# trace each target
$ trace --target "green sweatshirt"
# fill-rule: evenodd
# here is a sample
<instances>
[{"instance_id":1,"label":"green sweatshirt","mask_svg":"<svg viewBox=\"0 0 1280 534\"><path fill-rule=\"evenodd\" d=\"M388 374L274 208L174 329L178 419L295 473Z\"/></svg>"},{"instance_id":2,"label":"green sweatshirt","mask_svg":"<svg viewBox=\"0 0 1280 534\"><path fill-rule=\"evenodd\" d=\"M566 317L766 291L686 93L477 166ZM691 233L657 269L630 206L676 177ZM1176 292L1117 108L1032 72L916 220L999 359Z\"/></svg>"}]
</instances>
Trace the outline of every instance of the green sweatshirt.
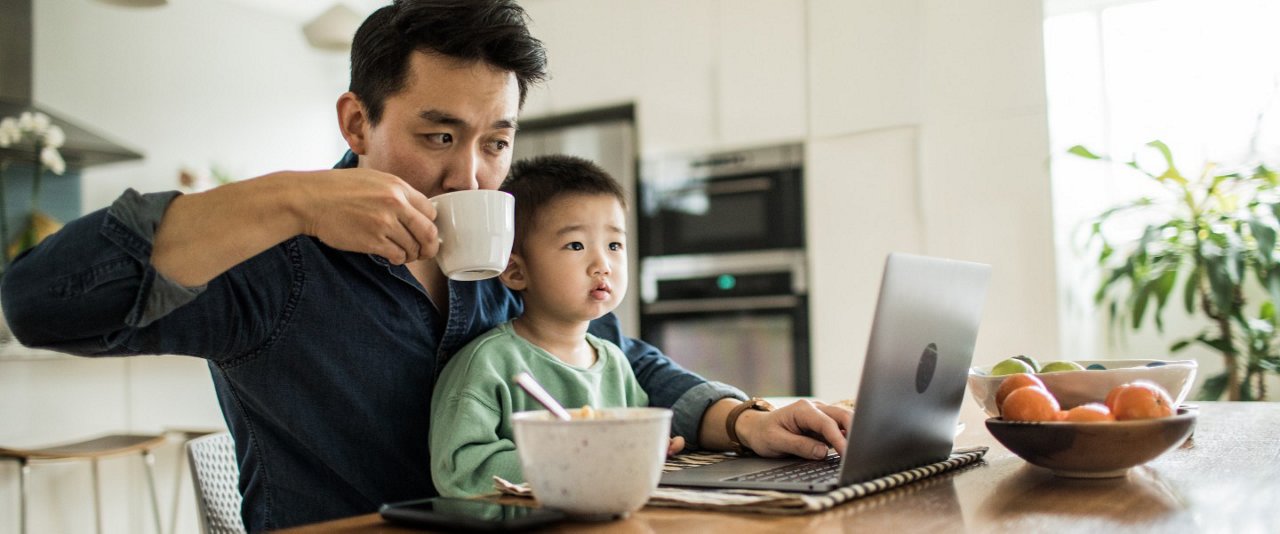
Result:
<instances>
[{"instance_id":1,"label":"green sweatshirt","mask_svg":"<svg viewBox=\"0 0 1280 534\"><path fill-rule=\"evenodd\" d=\"M512 413L544 409L516 385L511 378L522 371L530 372L564 407L572 409L587 405L597 408L647 406L648 401L621 349L612 343L587 333L586 338L598 355L595 364L585 369L566 364L553 355L520 337L509 322L500 325L476 338L456 354L444 368L433 392L430 432L431 466L433 482L442 496L467 496L493 492L492 476L496 475L513 482L523 481L513 436Z\"/></svg>"}]
</instances>

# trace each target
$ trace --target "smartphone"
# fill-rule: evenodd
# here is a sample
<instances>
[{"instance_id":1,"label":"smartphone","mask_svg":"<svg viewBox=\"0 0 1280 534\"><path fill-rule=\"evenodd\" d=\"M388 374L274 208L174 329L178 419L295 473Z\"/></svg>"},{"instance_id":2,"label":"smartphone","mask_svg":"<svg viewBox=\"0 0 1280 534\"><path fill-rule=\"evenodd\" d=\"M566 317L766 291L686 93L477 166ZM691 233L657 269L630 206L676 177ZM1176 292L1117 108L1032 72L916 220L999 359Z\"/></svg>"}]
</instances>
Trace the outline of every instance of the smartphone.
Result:
<instances>
[{"instance_id":1,"label":"smartphone","mask_svg":"<svg viewBox=\"0 0 1280 534\"><path fill-rule=\"evenodd\" d=\"M505 505L489 501L457 498L436 497L426 499L384 504L380 509L380 515L386 520L394 523L412 526L442 529L497 532L525 530L549 524L563 519L565 514L553 510L516 505Z\"/></svg>"}]
</instances>

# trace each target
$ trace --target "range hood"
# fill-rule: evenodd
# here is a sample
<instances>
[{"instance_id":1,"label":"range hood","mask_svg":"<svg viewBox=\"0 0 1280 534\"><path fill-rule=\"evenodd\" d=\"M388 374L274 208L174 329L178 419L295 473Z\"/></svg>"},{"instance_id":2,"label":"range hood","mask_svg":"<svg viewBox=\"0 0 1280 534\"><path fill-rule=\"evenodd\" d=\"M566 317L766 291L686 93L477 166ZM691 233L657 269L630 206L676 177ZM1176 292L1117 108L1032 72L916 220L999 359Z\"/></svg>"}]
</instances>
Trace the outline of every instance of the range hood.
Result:
<instances>
[{"instance_id":1,"label":"range hood","mask_svg":"<svg viewBox=\"0 0 1280 534\"><path fill-rule=\"evenodd\" d=\"M0 117L17 117L24 111L40 112L50 116L52 123L61 127L66 135L66 140L60 151L69 168L80 168L107 163L143 158L141 153L125 147L74 122L64 115L34 102L33 97L34 64L33 53L33 0L3 0L0 4Z\"/></svg>"}]
</instances>

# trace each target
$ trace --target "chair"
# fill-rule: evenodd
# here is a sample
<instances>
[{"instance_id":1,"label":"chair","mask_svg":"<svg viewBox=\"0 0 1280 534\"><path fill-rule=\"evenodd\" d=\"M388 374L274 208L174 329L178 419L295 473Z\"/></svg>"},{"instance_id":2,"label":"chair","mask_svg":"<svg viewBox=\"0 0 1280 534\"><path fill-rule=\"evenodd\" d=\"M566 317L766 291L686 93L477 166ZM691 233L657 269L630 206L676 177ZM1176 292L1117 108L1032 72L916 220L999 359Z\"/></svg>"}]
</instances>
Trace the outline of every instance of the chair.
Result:
<instances>
[{"instance_id":1,"label":"chair","mask_svg":"<svg viewBox=\"0 0 1280 534\"><path fill-rule=\"evenodd\" d=\"M163 435L151 435L115 434L62 445L35 449L0 448L0 459L15 460L19 465L19 491L20 507L19 518L20 530L23 534L27 533L27 478L34 463L87 460L91 463L96 532L102 533L102 519L99 486L99 472L98 461L105 457L134 453L141 454L146 472L157 532L161 532L161 523L154 472L154 456L152 451L168 442Z\"/></svg>"},{"instance_id":2,"label":"chair","mask_svg":"<svg viewBox=\"0 0 1280 534\"><path fill-rule=\"evenodd\" d=\"M239 471L233 438L224 432L193 439L187 443L188 457L196 488L196 499L200 515L201 531L206 534L239 534L245 532L241 515L242 496L239 491Z\"/></svg>"}]
</instances>

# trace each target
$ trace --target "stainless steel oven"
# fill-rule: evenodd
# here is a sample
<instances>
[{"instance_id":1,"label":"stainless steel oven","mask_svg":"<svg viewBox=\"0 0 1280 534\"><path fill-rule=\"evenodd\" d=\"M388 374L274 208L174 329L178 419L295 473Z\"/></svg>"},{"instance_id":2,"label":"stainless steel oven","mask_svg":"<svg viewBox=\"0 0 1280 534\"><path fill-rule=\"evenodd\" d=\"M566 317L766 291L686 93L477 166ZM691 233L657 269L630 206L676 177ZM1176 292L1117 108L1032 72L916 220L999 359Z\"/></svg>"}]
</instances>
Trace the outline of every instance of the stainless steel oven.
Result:
<instances>
[{"instance_id":1,"label":"stainless steel oven","mask_svg":"<svg viewBox=\"0 0 1280 534\"><path fill-rule=\"evenodd\" d=\"M786 249L769 251L645 258L642 262L641 297L641 338L660 347L681 365L708 378L737 386L751 395L764 396L811 395L805 262L803 250Z\"/></svg>"},{"instance_id":2,"label":"stainless steel oven","mask_svg":"<svg viewBox=\"0 0 1280 534\"><path fill-rule=\"evenodd\" d=\"M754 149L720 153L697 157L667 157L646 161L641 173L641 255L660 256L780 249L802 249L804 245L802 170L803 152L801 145L790 144Z\"/></svg>"}]
</instances>

